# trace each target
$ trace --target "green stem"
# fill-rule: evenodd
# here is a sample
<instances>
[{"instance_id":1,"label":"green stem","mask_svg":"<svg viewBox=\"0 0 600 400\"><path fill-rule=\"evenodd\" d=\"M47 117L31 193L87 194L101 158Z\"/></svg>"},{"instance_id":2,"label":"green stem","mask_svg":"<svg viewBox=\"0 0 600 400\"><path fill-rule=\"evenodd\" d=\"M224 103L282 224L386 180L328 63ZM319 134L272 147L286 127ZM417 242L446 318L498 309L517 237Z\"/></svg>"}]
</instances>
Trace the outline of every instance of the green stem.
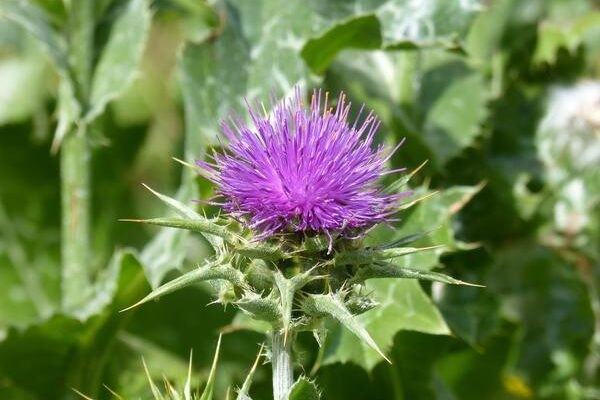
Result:
<instances>
[{"instance_id":1,"label":"green stem","mask_svg":"<svg viewBox=\"0 0 600 400\"><path fill-rule=\"evenodd\" d=\"M62 278L63 310L68 311L73 311L83 304L87 298L85 291L91 289L90 220L90 150L86 134L85 127L80 127L77 131L69 133L63 142L61 152L61 178L62 186L61 190L62 212Z\"/></svg>"},{"instance_id":2,"label":"green stem","mask_svg":"<svg viewBox=\"0 0 600 400\"><path fill-rule=\"evenodd\" d=\"M75 129L67 134L62 144L61 153L61 191L62 213L62 303L64 311L73 312L86 303L91 293L92 270L91 266L90 199L91 152L87 135L88 127L80 122ZM95 7L95 0L77 0L69 3L69 22L68 29L69 63L72 74L76 96L84 114L87 107L92 75L95 21L94 17Z\"/></svg>"},{"instance_id":3,"label":"green stem","mask_svg":"<svg viewBox=\"0 0 600 400\"><path fill-rule=\"evenodd\" d=\"M271 358L273 375L273 394L274 400L287 400L290 388L293 384L292 344L291 336L288 335L287 340L279 329L273 328L272 335L272 360Z\"/></svg>"}]
</instances>

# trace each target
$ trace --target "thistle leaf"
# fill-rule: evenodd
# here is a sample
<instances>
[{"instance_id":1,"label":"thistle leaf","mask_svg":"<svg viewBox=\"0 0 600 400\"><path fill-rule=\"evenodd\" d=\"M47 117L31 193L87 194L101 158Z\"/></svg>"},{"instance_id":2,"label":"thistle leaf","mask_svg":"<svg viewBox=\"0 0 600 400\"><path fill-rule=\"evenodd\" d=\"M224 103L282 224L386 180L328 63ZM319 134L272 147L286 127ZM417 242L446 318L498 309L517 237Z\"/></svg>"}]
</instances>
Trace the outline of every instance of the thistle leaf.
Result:
<instances>
[{"instance_id":1,"label":"thistle leaf","mask_svg":"<svg viewBox=\"0 0 600 400\"><path fill-rule=\"evenodd\" d=\"M235 243L237 241L234 234L226 229L227 228L216 223L206 218L200 216L193 219L171 218L155 218L138 220L140 219L122 219L119 221L128 222L134 222L160 226L187 230L215 235L220 237L231 243L231 242Z\"/></svg>"},{"instance_id":2,"label":"thistle leaf","mask_svg":"<svg viewBox=\"0 0 600 400\"><path fill-rule=\"evenodd\" d=\"M222 335L221 333L218 340L213 361L207 382L206 386L199 400L212 400L216 376L216 372L217 364L220 350Z\"/></svg>"},{"instance_id":3,"label":"thistle leaf","mask_svg":"<svg viewBox=\"0 0 600 400\"><path fill-rule=\"evenodd\" d=\"M393 248L378 250L374 252L374 258L377 260L386 260L420 252L436 250L444 248L444 245L435 245L437 246L422 247L418 248L412 247L403 247Z\"/></svg>"},{"instance_id":4,"label":"thistle leaf","mask_svg":"<svg viewBox=\"0 0 600 400\"><path fill-rule=\"evenodd\" d=\"M162 201L170 208L179 215L187 219L197 220L201 220L203 217L191 208L177 200L170 197L162 194L154 190L147 185L143 184L144 187L150 191ZM219 237L212 235L206 235L202 234L215 249L220 249L223 245L223 240Z\"/></svg>"},{"instance_id":5,"label":"thistle leaf","mask_svg":"<svg viewBox=\"0 0 600 400\"><path fill-rule=\"evenodd\" d=\"M179 215L185 218L192 219L201 219L201 216L195 211L191 208L186 205L175 199L160 193L154 190L145 184L141 184L156 196L162 201L170 208L174 211Z\"/></svg>"},{"instance_id":6,"label":"thistle leaf","mask_svg":"<svg viewBox=\"0 0 600 400\"><path fill-rule=\"evenodd\" d=\"M190 354L190 356L188 366L188 370L183 392L185 400L190 400L192 399L191 390L192 370L193 356L193 352L191 349Z\"/></svg>"},{"instance_id":7,"label":"thistle leaf","mask_svg":"<svg viewBox=\"0 0 600 400\"><path fill-rule=\"evenodd\" d=\"M432 231L424 231L408 235L389 243L377 246L376 248L381 250L386 249L396 248L414 242L427 236Z\"/></svg>"},{"instance_id":8,"label":"thistle leaf","mask_svg":"<svg viewBox=\"0 0 600 400\"><path fill-rule=\"evenodd\" d=\"M307 377L301 376L293 385L290 389L289 396L289 400L319 400L321 397L319 392L314 382L310 381Z\"/></svg>"},{"instance_id":9,"label":"thistle leaf","mask_svg":"<svg viewBox=\"0 0 600 400\"><path fill-rule=\"evenodd\" d=\"M153 396L156 400L163 400L164 398L161 392L156 385L151 376L146 363L144 359L142 359L142 361L147 379L151 389Z\"/></svg>"},{"instance_id":10,"label":"thistle leaf","mask_svg":"<svg viewBox=\"0 0 600 400\"><path fill-rule=\"evenodd\" d=\"M262 356L264 345L261 345L256 359L243 384L242 388L239 391L236 400L253 400L249 396L249 392L252 381L260 360Z\"/></svg>"},{"instance_id":11,"label":"thistle leaf","mask_svg":"<svg viewBox=\"0 0 600 400\"><path fill-rule=\"evenodd\" d=\"M312 312L318 315L328 315L341 323L344 327L350 331L380 355L387 361L391 363L389 359L384 355L370 335L360 322L348 309L338 295L330 294L326 295L308 294L304 300L303 304L303 308Z\"/></svg>"},{"instance_id":12,"label":"thistle leaf","mask_svg":"<svg viewBox=\"0 0 600 400\"><path fill-rule=\"evenodd\" d=\"M280 300L282 316L281 319L285 336L287 339L290 324L294 297L296 292L310 282L316 279L320 279L320 277L314 276L311 274L314 269L311 269L295 276L290 279L285 278L280 271L276 271L275 275L275 282L280 294Z\"/></svg>"},{"instance_id":13,"label":"thistle leaf","mask_svg":"<svg viewBox=\"0 0 600 400\"><path fill-rule=\"evenodd\" d=\"M253 244L249 245L245 245L237 247L233 250L239 254L249 258L266 260L267 261L273 261L285 259L290 257L279 247L257 244Z\"/></svg>"},{"instance_id":14,"label":"thistle leaf","mask_svg":"<svg viewBox=\"0 0 600 400\"><path fill-rule=\"evenodd\" d=\"M432 246L428 247L419 248L413 247L405 247L374 250L373 249L359 250L341 253L336 256L333 261L336 266L370 264L375 261L389 259L426 251L442 248L444 246Z\"/></svg>"},{"instance_id":15,"label":"thistle leaf","mask_svg":"<svg viewBox=\"0 0 600 400\"><path fill-rule=\"evenodd\" d=\"M284 337L288 338L287 337L288 332L291 319L293 301L296 290L292 282L283 276L280 271L276 271L275 275L275 283L279 292L280 296L281 312L282 313L281 320L284 332Z\"/></svg>"},{"instance_id":16,"label":"thistle leaf","mask_svg":"<svg viewBox=\"0 0 600 400\"><path fill-rule=\"evenodd\" d=\"M119 96L131 83L135 77L136 69L142 54L151 23L151 13L149 0L130 0L112 26L108 41L102 52L93 77L90 99L90 108L85 117L85 122L90 122L101 115L108 103Z\"/></svg>"},{"instance_id":17,"label":"thistle leaf","mask_svg":"<svg viewBox=\"0 0 600 400\"><path fill-rule=\"evenodd\" d=\"M369 279L384 278L398 278L415 279L433 281L456 285L460 285L476 287L484 287L481 285L475 284L462 281L441 273L410 268L401 267L392 263L375 263L360 268L355 276L351 281L353 283L359 283Z\"/></svg>"},{"instance_id":18,"label":"thistle leaf","mask_svg":"<svg viewBox=\"0 0 600 400\"><path fill-rule=\"evenodd\" d=\"M195 269L159 287L135 304L121 311L128 310L160 297L201 281L218 280L216 279L226 280L237 286L244 286L243 274L239 271L228 264L221 264L220 260Z\"/></svg>"}]
</instances>

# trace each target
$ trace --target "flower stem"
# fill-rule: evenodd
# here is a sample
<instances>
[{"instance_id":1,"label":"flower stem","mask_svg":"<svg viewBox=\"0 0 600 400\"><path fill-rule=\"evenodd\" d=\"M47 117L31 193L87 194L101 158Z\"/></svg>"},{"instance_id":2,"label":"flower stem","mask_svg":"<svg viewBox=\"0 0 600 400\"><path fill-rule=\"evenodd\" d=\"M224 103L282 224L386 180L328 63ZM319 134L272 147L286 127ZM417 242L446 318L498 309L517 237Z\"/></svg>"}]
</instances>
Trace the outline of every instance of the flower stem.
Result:
<instances>
[{"instance_id":1,"label":"flower stem","mask_svg":"<svg viewBox=\"0 0 600 400\"><path fill-rule=\"evenodd\" d=\"M272 358L273 384L273 394L274 400L287 400L290 388L293 384L292 348L291 341L291 336L288 336L286 341L283 333L275 327L272 332Z\"/></svg>"},{"instance_id":2,"label":"flower stem","mask_svg":"<svg viewBox=\"0 0 600 400\"><path fill-rule=\"evenodd\" d=\"M69 313L75 312L87 302L91 291L92 271L90 213L91 152L88 135L88 126L80 120L64 138L61 149L61 184L62 230L61 244L62 260L62 302L63 310ZM94 17L95 7L95 0L69 1L67 38L72 84L75 90L75 95L84 115L87 108L91 83L95 21Z\"/></svg>"},{"instance_id":3,"label":"flower stem","mask_svg":"<svg viewBox=\"0 0 600 400\"><path fill-rule=\"evenodd\" d=\"M90 148L83 128L70 133L64 140L61 150L62 210L62 278L63 310L68 311L74 311L86 301L86 289L90 287L91 272L90 264L91 260L90 253Z\"/></svg>"}]
</instances>

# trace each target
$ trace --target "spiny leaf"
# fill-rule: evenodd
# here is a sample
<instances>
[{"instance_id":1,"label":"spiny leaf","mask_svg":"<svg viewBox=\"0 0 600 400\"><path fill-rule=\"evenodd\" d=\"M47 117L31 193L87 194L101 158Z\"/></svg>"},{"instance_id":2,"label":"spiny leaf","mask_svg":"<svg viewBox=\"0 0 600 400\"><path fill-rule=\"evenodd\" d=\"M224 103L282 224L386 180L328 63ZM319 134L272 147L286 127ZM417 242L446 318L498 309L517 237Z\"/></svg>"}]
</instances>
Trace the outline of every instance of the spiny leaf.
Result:
<instances>
[{"instance_id":1,"label":"spiny leaf","mask_svg":"<svg viewBox=\"0 0 600 400\"><path fill-rule=\"evenodd\" d=\"M274 275L275 279L275 283L280 294L280 298L281 310L282 315L281 320L284 332L284 337L287 338L291 317L294 297L296 290L294 286L290 280L286 279L280 271L276 271Z\"/></svg>"},{"instance_id":2,"label":"spiny leaf","mask_svg":"<svg viewBox=\"0 0 600 400\"><path fill-rule=\"evenodd\" d=\"M171 218L134 219L119 219L123 222L134 222L160 226L189 230L202 233L207 233L221 237L229 242L236 242L235 236L232 232L228 231L226 227L217 224L207 218L200 217L193 219Z\"/></svg>"},{"instance_id":3,"label":"spiny leaf","mask_svg":"<svg viewBox=\"0 0 600 400\"><path fill-rule=\"evenodd\" d=\"M289 331L294 297L296 292L310 282L316 279L322 278L311 274L316 267L297 275L290 279L285 278L280 271L276 271L275 275L275 282L280 294L281 309L282 315L281 319L284 332L284 338L287 338Z\"/></svg>"},{"instance_id":4,"label":"spiny leaf","mask_svg":"<svg viewBox=\"0 0 600 400\"><path fill-rule=\"evenodd\" d=\"M249 392L252 381L260 360L262 356L264 345L261 344L258 354L254 363L245 380L241 389L239 391L236 400L253 400L249 396Z\"/></svg>"},{"instance_id":5,"label":"spiny leaf","mask_svg":"<svg viewBox=\"0 0 600 400\"><path fill-rule=\"evenodd\" d=\"M353 251L337 254L333 261L336 266L350 265L354 265L369 264L378 260L385 260L421 252L442 248L444 246L432 246L428 247L418 248L413 247L389 248L376 250L372 249L360 250Z\"/></svg>"},{"instance_id":6,"label":"spiny leaf","mask_svg":"<svg viewBox=\"0 0 600 400\"><path fill-rule=\"evenodd\" d=\"M191 392L191 382L192 370L193 354L193 350L190 350L190 354L188 366L188 371L184 388L183 393L184 391L184 399L186 400L190 400L192 399Z\"/></svg>"},{"instance_id":7,"label":"spiny leaf","mask_svg":"<svg viewBox=\"0 0 600 400\"><path fill-rule=\"evenodd\" d=\"M156 400L163 400L164 398L162 394L154 382L151 376L146 363L144 359L142 359L142 361L148 382L150 386L153 395L155 399Z\"/></svg>"},{"instance_id":8,"label":"spiny leaf","mask_svg":"<svg viewBox=\"0 0 600 400\"><path fill-rule=\"evenodd\" d=\"M290 389L289 396L289 400L319 400L321 397L319 392L314 382L310 381L307 377L302 376L296 381Z\"/></svg>"},{"instance_id":9,"label":"spiny leaf","mask_svg":"<svg viewBox=\"0 0 600 400\"><path fill-rule=\"evenodd\" d=\"M227 264L221 264L222 261L218 260L201 267L197 268L159 287L135 304L121 311L128 310L155 299L198 282L219 279L228 281L235 285L244 286L243 276L240 271Z\"/></svg>"},{"instance_id":10,"label":"spiny leaf","mask_svg":"<svg viewBox=\"0 0 600 400\"><path fill-rule=\"evenodd\" d=\"M201 220L202 218L199 214L189 207L179 201L168 196L162 194L154 190L147 185L143 184L144 187L150 191L162 201L170 208L174 211L179 215L187 219L197 220ZM204 235L211 245L216 249L220 249L223 245L223 241L220 237L216 237L213 235Z\"/></svg>"},{"instance_id":11,"label":"spiny leaf","mask_svg":"<svg viewBox=\"0 0 600 400\"><path fill-rule=\"evenodd\" d=\"M406 185L407 185L410 180L414 176L428 163L428 159L427 161L422 162L419 166L409 173L388 186L385 190L386 193L396 193L400 191Z\"/></svg>"},{"instance_id":12,"label":"spiny leaf","mask_svg":"<svg viewBox=\"0 0 600 400\"><path fill-rule=\"evenodd\" d=\"M328 315L341 323L344 327L350 331L375 351L387 361L391 363L390 361L383 353L360 322L346 307L338 295L330 294L326 295L308 294L304 300L303 305L305 309L312 310L318 314Z\"/></svg>"},{"instance_id":13,"label":"spiny leaf","mask_svg":"<svg viewBox=\"0 0 600 400\"><path fill-rule=\"evenodd\" d=\"M477 287L484 287L480 285L466 282L456 279L444 274L425 270L421 270L401 267L391 263L375 263L360 268L355 276L351 281L354 283L359 283L368 279L385 278L400 278L415 279L433 281L456 285L461 285Z\"/></svg>"},{"instance_id":14,"label":"spiny leaf","mask_svg":"<svg viewBox=\"0 0 600 400\"><path fill-rule=\"evenodd\" d=\"M322 252L328 249L328 239L320 235L321 236L317 236L309 237L305 238L303 242L303 251L307 252L312 253Z\"/></svg>"},{"instance_id":15,"label":"spiny leaf","mask_svg":"<svg viewBox=\"0 0 600 400\"><path fill-rule=\"evenodd\" d=\"M168 196L162 194L154 190L145 184L141 184L156 196L174 211L178 214L185 218L192 219L200 219L201 217L198 213L189 207L177 200Z\"/></svg>"},{"instance_id":16,"label":"spiny leaf","mask_svg":"<svg viewBox=\"0 0 600 400\"><path fill-rule=\"evenodd\" d=\"M396 248L404 245L410 243L414 242L427 236L431 231L425 231L423 232L419 232L405 236L392 242L385 244L377 246L376 248L381 250L386 249Z\"/></svg>"},{"instance_id":17,"label":"spiny leaf","mask_svg":"<svg viewBox=\"0 0 600 400\"><path fill-rule=\"evenodd\" d=\"M207 382L206 386L199 400L212 400L216 376L216 371L219 354L221 344L222 334L220 334L219 337L213 361Z\"/></svg>"},{"instance_id":18,"label":"spiny leaf","mask_svg":"<svg viewBox=\"0 0 600 400\"><path fill-rule=\"evenodd\" d=\"M258 244L251 244L237 247L233 250L239 254L249 258L261 259L269 261L274 261L284 259L289 257L280 247Z\"/></svg>"},{"instance_id":19,"label":"spiny leaf","mask_svg":"<svg viewBox=\"0 0 600 400\"><path fill-rule=\"evenodd\" d=\"M398 207L398 211L405 210L410 208L417 204L418 204L438 194L439 193L438 191L434 191L426 194L420 197L406 203L405 203Z\"/></svg>"}]
</instances>

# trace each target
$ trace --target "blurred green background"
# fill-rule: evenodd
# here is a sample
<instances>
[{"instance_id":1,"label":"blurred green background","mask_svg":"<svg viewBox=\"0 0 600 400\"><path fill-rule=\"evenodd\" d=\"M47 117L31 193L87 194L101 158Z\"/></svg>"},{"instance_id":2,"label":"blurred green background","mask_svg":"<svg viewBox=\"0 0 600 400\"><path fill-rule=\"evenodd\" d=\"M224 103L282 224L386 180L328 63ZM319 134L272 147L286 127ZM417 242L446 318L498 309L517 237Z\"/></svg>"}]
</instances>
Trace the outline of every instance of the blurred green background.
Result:
<instances>
[{"instance_id":1,"label":"blurred green background","mask_svg":"<svg viewBox=\"0 0 600 400\"><path fill-rule=\"evenodd\" d=\"M201 159L210 145L217 145L218 123L232 109L242 110L242 97L267 101L269 94L288 95L297 83L305 90L321 86L334 93L344 90L352 102L373 108L383 121L378 140L391 144L407 138L391 165L412 169L429 160L416 177L416 192L439 190L439 194L402 216L406 229L434 231L430 244L446 244L446 249L422 259L408 260L487 287L483 289L411 283L377 284L386 297L381 319L364 316L369 330L390 355L390 366L346 341L334 326L331 335L346 344L318 359L318 347L310 335L300 336L298 370L314 376L326 399L379 400L600 399L600 2L593 0L243 0L0 0L0 399L75 399L74 388L95 399L114 399L107 387L129 400L151 396L141 360L143 356L154 378L183 385L190 349L194 350L195 386L205 381L219 331L225 331L215 394L220 399L242 383L264 337L233 309L212 304L209 286L191 287L129 312L118 313L153 287L202 261L209 249L199 236L119 222L118 218L145 218L166 212L141 183L193 205L192 198L208 198L213 191L206 181L186 173L172 158ZM80 204L67 201L61 191L73 180L85 183L90 206L77 215L90 224L72 232L68 217ZM270 399L270 367L265 364L258 370L252 394L255 399ZM60 260L64 251L74 251L71 261Z\"/></svg>"}]
</instances>

